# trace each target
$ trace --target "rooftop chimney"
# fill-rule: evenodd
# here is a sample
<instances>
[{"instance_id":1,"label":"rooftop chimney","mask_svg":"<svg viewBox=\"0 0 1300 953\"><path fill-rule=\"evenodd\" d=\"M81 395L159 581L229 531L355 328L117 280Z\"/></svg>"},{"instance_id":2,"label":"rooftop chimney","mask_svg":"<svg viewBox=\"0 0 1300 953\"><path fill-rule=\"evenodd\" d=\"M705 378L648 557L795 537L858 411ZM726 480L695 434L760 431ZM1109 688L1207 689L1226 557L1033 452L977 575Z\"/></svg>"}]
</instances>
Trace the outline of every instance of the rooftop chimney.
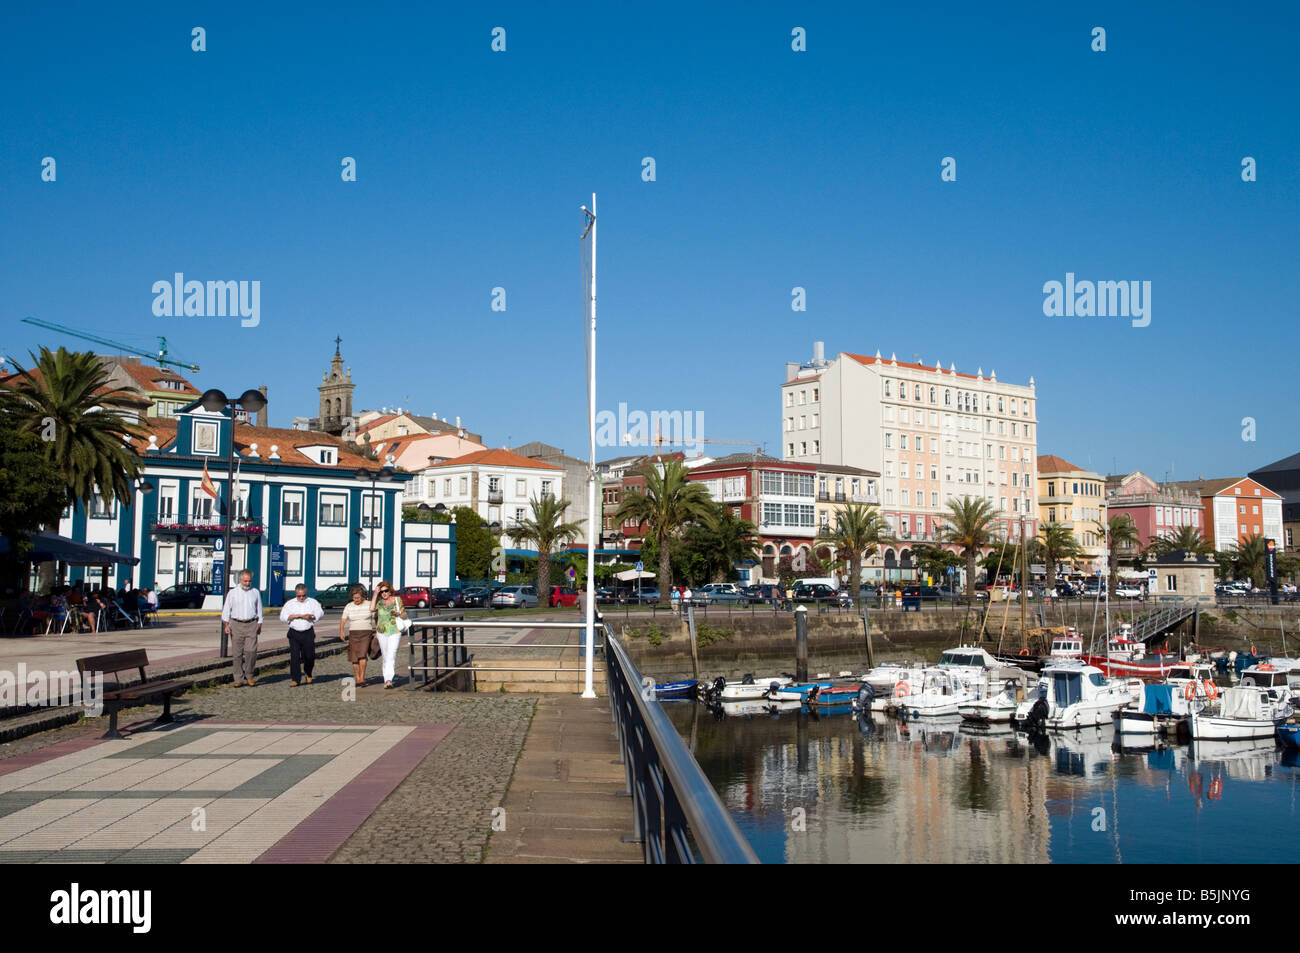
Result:
<instances>
[{"instance_id":1,"label":"rooftop chimney","mask_svg":"<svg viewBox=\"0 0 1300 953\"><path fill-rule=\"evenodd\" d=\"M267 405L266 404L257 412L257 426L263 428L268 427L268 412ZM260 385L258 389L262 395L264 399L267 398L268 392L267 385Z\"/></svg>"},{"instance_id":2,"label":"rooftop chimney","mask_svg":"<svg viewBox=\"0 0 1300 953\"><path fill-rule=\"evenodd\" d=\"M822 362L824 359L824 342L820 341L816 341L814 344L814 352L813 356L815 362Z\"/></svg>"}]
</instances>

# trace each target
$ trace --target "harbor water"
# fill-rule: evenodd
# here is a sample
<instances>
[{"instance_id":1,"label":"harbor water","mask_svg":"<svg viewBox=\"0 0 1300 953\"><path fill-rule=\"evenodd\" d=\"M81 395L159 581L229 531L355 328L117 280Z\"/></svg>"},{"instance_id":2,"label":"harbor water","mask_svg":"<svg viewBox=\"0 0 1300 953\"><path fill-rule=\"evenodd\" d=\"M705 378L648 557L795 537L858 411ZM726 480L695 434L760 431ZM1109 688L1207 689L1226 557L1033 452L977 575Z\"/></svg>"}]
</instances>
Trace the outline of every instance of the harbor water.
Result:
<instances>
[{"instance_id":1,"label":"harbor water","mask_svg":"<svg viewBox=\"0 0 1300 953\"><path fill-rule=\"evenodd\" d=\"M1142 750L1117 746L1111 726L1049 735L1036 741L1005 728L972 730L955 717L904 722L874 713L813 714L806 710L724 716L694 701L664 702L664 710L764 863L1277 863L1293 861L1299 847L1297 757L1267 741L1159 745Z\"/></svg>"}]
</instances>

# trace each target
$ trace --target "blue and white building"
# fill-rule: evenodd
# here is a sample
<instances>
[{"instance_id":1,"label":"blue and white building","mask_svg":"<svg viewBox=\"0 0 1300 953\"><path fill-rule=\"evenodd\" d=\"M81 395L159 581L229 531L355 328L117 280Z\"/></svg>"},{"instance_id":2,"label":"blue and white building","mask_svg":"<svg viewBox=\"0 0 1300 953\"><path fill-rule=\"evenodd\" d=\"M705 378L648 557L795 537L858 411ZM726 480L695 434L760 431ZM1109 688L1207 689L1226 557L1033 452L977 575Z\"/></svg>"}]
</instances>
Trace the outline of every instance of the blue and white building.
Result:
<instances>
[{"instance_id":1,"label":"blue and white building","mask_svg":"<svg viewBox=\"0 0 1300 953\"><path fill-rule=\"evenodd\" d=\"M398 586L421 584L444 588L455 578L455 524L404 523L401 510L404 487L413 476L353 453L338 437L318 432L235 424L234 436L235 487L233 514L225 512L232 422L229 411L209 412L196 402L182 409L175 419L149 418L137 421L148 437L136 445L145 465L130 507L95 499L89 508L69 507L58 530L71 539L139 557L139 565L112 568L110 578L117 587L130 577L134 586L166 587L185 582L211 583L214 553L222 548L227 519L231 516L231 552L226 564L232 574L248 568L264 593L272 588L272 552L283 547L283 578L273 582L289 594L300 581L312 592L340 583L391 580ZM97 581L99 570L72 567L68 580ZM203 489L204 469L217 492L216 499Z\"/></svg>"}]
</instances>

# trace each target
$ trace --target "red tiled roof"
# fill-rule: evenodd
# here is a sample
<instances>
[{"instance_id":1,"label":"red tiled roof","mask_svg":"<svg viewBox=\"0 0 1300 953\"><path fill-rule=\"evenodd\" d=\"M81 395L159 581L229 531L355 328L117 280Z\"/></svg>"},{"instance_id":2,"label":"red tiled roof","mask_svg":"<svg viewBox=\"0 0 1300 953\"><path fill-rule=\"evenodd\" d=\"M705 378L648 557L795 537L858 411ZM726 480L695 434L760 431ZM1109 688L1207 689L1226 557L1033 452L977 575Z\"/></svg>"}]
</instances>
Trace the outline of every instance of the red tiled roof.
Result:
<instances>
[{"instance_id":1,"label":"red tiled roof","mask_svg":"<svg viewBox=\"0 0 1300 953\"><path fill-rule=\"evenodd\" d=\"M555 466L502 449L489 449L470 453L439 463L432 464L431 467L445 467L471 465L503 466L552 470L562 472L563 468Z\"/></svg>"},{"instance_id":2,"label":"red tiled roof","mask_svg":"<svg viewBox=\"0 0 1300 953\"><path fill-rule=\"evenodd\" d=\"M1055 455L1039 455L1037 459L1037 470L1040 475L1045 474L1072 472L1084 472L1083 469Z\"/></svg>"},{"instance_id":3,"label":"red tiled roof","mask_svg":"<svg viewBox=\"0 0 1300 953\"><path fill-rule=\"evenodd\" d=\"M152 406L152 401L142 395L136 394L124 388L112 397L111 403L115 405L124 406L147 407ZM9 387L16 390L24 379L23 375L16 373L0 378L0 386ZM27 371L38 386L43 386L43 379L39 368L32 368ZM105 389L101 387L96 393L101 394L107 393Z\"/></svg>"},{"instance_id":4,"label":"red tiled roof","mask_svg":"<svg viewBox=\"0 0 1300 953\"><path fill-rule=\"evenodd\" d=\"M980 379L986 381L991 381L990 377L979 378L975 375L959 372L952 372L939 368L927 366L923 364L900 361L896 361L844 352L846 356L865 365L879 364L891 366L895 366L938 373L947 376L963 377L972 380Z\"/></svg>"},{"instance_id":5,"label":"red tiled roof","mask_svg":"<svg viewBox=\"0 0 1300 953\"><path fill-rule=\"evenodd\" d=\"M376 468L382 465L382 461L367 459L350 450L340 438L325 433L284 428L260 427L237 423L235 429L235 450L246 460L252 443L258 444L257 460L309 467L330 471L344 471L361 467ZM173 418L148 418L140 425L146 432L144 437L132 440L132 446L143 458L152 459L146 454L149 433L157 436L158 450L165 450L173 444L177 435L177 420ZM300 447L329 446L336 448L338 462L333 465L315 463L311 457L297 451ZM269 461L272 445L278 447L279 461Z\"/></svg>"},{"instance_id":6,"label":"red tiled roof","mask_svg":"<svg viewBox=\"0 0 1300 953\"><path fill-rule=\"evenodd\" d=\"M140 388L151 391L163 391L180 395L200 396L200 392L185 378L170 369L124 361L117 364ZM157 386L157 381L180 381L185 386L180 390L167 390Z\"/></svg>"}]
</instances>

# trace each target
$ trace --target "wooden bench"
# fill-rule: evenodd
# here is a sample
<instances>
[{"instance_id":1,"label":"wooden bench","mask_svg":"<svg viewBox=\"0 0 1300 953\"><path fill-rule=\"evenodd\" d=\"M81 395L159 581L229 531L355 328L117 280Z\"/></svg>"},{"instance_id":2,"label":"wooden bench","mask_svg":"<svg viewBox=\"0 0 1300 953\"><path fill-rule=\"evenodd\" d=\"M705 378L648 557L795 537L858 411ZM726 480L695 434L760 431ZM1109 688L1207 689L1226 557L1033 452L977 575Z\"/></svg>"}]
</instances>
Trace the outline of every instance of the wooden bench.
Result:
<instances>
[{"instance_id":1,"label":"wooden bench","mask_svg":"<svg viewBox=\"0 0 1300 953\"><path fill-rule=\"evenodd\" d=\"M154 703L162 699L163 713L156 719L155 724L171 723L175 720L170 711L171 699L194 686L193 679L149 680L146 672L149 662L145 649L139 649L78 659L76 663L82 679L84 699L86 678L100 675L106 677L102 698L105 710L110 716L109 728L103 739L119 739L124 736L118 731L117 718L119 710L129 707ZM138 669L139 682L123 683L117 676ZM110 687L107 678L110 673L114 679Z\"/></svg>"}]
</instances>

